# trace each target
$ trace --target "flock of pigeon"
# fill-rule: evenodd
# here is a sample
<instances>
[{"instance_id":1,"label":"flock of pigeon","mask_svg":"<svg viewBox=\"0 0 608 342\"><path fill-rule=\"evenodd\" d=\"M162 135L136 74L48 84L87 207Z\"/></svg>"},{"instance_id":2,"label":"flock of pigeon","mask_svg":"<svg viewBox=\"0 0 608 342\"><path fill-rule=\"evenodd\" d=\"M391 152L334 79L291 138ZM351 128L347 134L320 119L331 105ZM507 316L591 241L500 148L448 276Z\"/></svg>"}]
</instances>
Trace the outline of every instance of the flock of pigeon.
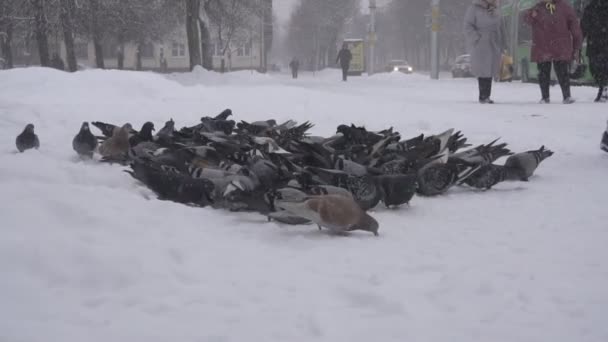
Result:
<instances>
[{"instance_id":1,"label":"flock of pigeon","mask_svg":"<svg viewBox=\"0 0 608 342\"><path fill-rule=\"evenodd\" d=\"M495 141L472 148L462 134L451 129L441 134L404 139L391 128L376 133L354 125L340 125L332 138L308 135L312 123L298 124L292 120L279 124L274 120L251 122L229 120L233 112L228 109L214 117L202 117L200 124L176 130L173 118L156 134L154 124L147 121L138 132L128 123L121 126L100 122L92 122L102 133L95 137L86 121L73 140L73 148L82 158L93 158L96 152L102 162L118 163L129 167L126 172L157 194L157 198L195 206L219 208L230 210L258 212L277 222L296 225L313 223L335 234L343 235L355 230L362 230L378 235L379 223L366 212L381 203L390 208L408 204L415 195L432 196L443 194L455 186L466 186L478 189L489 189L502 181L527 181L542 161L554 154L543 146L537 150L514 154L507 148L507 144ZM32 124L28 124L15 142L20 152L41 146ZM504 166L495 164L498 159L507 156Z\"/></svg>"}]
</instances>

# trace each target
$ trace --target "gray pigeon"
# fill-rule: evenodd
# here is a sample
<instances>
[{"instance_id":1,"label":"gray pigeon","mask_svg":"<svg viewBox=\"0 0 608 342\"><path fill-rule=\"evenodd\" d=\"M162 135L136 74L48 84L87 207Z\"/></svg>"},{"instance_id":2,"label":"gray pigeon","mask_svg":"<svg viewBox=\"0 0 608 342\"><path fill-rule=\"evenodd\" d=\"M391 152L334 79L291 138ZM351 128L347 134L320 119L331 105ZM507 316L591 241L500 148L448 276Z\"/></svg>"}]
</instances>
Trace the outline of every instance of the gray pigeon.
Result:
<instances>
[{"instance_id":1,"label":"gray pigeon","mask_svg":"<svg viewBox=\"0 0 608 342\"><path fill-rule=\"evenodd\" d=\"M99 148L99 153L104 157L113 159L114 158L124 158L128 154L130 146L129 143L129 133L132 128L131 124L127 123L120 128L114 130L112 137L104 141Z\"/></svg>"},{"instance_id":2,"label":"gray pigeon","mask_svg":"<svg viewBox=\"0 0 608 342\"><path fill-rule=\"evenodd\" d=\"M38 136L34 133L34 124L27 124L25 128L22 133L17 136L16 141L16 146L20 153L33 148L38 149L40 145Z\"/></svg>"},{"instance_id":3,"label":"gray pigeon","mask_svg":"<svg viewBox=\"0 0 608 342\"><path fill-rule=\"evenodd\" d=\"M360 208L360 206L351 198L339 195L324 195L320 196L312 196L300 201L295 201L275 200L275 207L288 211L296 216L310 220L317 224L319 228L324 227L337 234L344 234L356 230L362 230L371 232L377 236L379 225L376 220Z\"/></svg>"},{"instance_id":4,"label":"gray pigeon","mask_svg":"<svg viewBox=\"0 0 608 342\"><path fill-rule=\"evenodd\" d=\"M78 134L74 138L72 142L73 148L78 154L78 155L91 158L98 144L98 139L91 133L88 122L83 122L80 130Z\"/></svg>"},{"instance_id":5,"label":"gray pigeon","mask_svg":"<svg viewBox=\"0 0 608 342\"><path fill-rule=\"evenodd\" d=\"M508 180L515 180L528 181L542 161L552 156L555 153L545 148L545 146L541 146L539 150L534 150L516 154L509 157L505 162L505 166L511 169L513 174Z\"/></svg>"}]
</instances>

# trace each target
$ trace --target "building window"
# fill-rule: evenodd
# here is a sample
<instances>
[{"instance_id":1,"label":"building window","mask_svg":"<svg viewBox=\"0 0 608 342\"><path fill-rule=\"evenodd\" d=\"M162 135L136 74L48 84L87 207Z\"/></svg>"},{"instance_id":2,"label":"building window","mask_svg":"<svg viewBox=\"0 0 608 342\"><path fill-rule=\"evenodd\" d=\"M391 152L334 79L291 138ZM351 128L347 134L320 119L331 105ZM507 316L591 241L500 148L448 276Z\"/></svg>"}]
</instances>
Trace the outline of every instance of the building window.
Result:
<instances>
[{"instance_id":1,"label":"building window","mask_svg":"<svg viewBox=\"0 0 608 342\"><path fill-rule=\"evenodd\" d=\"M185 44L176 42L173 42L172 47L172 57L184 57L185 55Z\"/></svg>"},{"instance_id":2,"label":"building window","mask_svg":"<svg viewBox=\"0 0 608 342\"><path fill-rule=\"evenodd\" d=\"M151 43L147 43L140 45L141 53L141 57L144 58L154 58L154 45ZM183 56L184 56L184 54L180 55Z\"/></svg>"},{"instance_id":3,"label":"building window","mask_svg":"<svg viewBox=\"0 0 608 342\"><path fill-rule=\"evenodd\" d=\"M76 42L74 46L76 58L84 59L88 59L88 43L84 42Z\"/></svg>"},{"instance_id":4,"label":"building window","mask_svg":"<svg viewBox=\"0 0 608 342\"><path fill-rule=\"evenodd\" d=\"M240 46L237 50L237 56L241 57L244 56L245 52L244 51L244 46Z\"/></svg>"}]
</instances>

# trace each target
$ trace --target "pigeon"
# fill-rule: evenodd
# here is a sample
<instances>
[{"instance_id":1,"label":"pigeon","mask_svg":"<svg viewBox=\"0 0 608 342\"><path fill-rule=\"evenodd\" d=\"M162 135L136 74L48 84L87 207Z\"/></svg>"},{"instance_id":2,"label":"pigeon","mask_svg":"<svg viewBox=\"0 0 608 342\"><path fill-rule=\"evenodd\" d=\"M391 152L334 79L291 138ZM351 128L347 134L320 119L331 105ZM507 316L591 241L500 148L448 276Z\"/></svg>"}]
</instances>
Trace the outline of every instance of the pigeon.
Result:
<instances>
[{"instance_id":1,"label":"pigeon","mask_svg":"<svg viewBox=\"0 0 608 342\"><path fill-rule=\"evenodd\" d=\"M23 153L25 151L31 149L38 149L40 146L39 137L34 133L34 124L27 124L22 133L17 136L16 141L16 146L19 152Z\"/></svg>"},{"instance_id":2,"label":"pigeon","mask_svg":"<svg viewBox=\"0 0 608 342\"><path fill-rule=\"evenodd\" d=\"M512 155L506 160L505 165L513 170L512 176L508 179L515 180L528 181L542 161L552 156L555 153L545 148L546 147L542 145L540 149L525 152Z\"/></svg>"},{"instance_id":3,"label":"pigeon","mask_svg":"<svg viewBox=\"0 0 608 342\"><path fill-rule=\"evenodd\" d=\"M156 130L155 129L153 122L147 122L145 123L144 123L140 131L133 135L129 138L129 143L131 147L134 147L141 143L146 142L152 142L153 140L153 136L152 132Z\"/></svg>"},{"instance_id":4,"label":"pigeon","mask_svg":"<svg viewBox=\"0 0 608 342\"><path fill-rule=\"evenodd\" d=\"M233 115L232 110L230 109L226 109L223 111L214 118L216 120L226 120L231 116Z\"/></svg>"},{"instance_id":5,"label":"pigeon","mask_svg":"<svg viewBox=\"0 0 608 342\"><path fill-rule=\"evenodd\" d=\"M393 208L404 204L408 204L415 195L417 188L417 176L414 172L409 174L395 175L385 175L373 177L381 194L382 201L387 208Z\"/></svg>"},{"instance_id":6,"label":"pigeon","mask_svg":"<svg viewBox=\"0 0 608 342\"><path fill-rule=\"evenodd\" d=\"M471 175L481 167L481 165L477 165L465 163L458 163L452 162L447 164L439 163L427 165L418 172L418 185L417 192L422 195L427 196L434 196L442 194L449 190L452 187L463 181Z\"/></svg>"},{"instance_id":7,"label":"pigeon","mask_svg":"<svg viewBox=\"0 0 608 342\"><path fill-rule=\"evenodd\" d=\"M74 138L72 144L74 151L79 155L83 157L87 157L92 158L94 152L98 145L98 141L96 137L91 133L88 122L83 122L80 130L78 134Z\"/></svg>"},{"instance_id":8,"label":"pigeon","mask_svg":"<svg viewBox=\"0 0 608 342\"><path fill-rule=\"evenodd\" d=\"M608 152L608 127L604 132L602 136L602 139L600 145L601 150Z\"/></svg>"},{"instance_id":9,"label":"pigeon","mask_svg":"<svg viewBox=\"0 0 608 342\"><path fill-rule=\"evenodd\" d=\"M348 174L342 171L310 167L306 169L323 180L326 185L330 185L346 189L352 193L355 199L359 204L363 210L373 209L381 200L381 191L379 191L371 175L367 175L360 177L348 175Z\"/></svg>"},{"instance_id":10,"label":"pigeon","mask_svg":"<svg viewBox=\"0 0 608 342\"><path fill-rule=\"evenodd\" d=\"M317 224L319 228L324 227L337 234L344 234L356 230L361 230L368 231L378 236L379 223L376 220L360 208L358 204L351 198L338 195L323 195L319 196L311 196L299 201L276 200L274 205L295 215L309 220Z\"/></svg>"},{"instance_id":11,"label":"pigeon","mask_svg":"<svg viewBox=\"0 0 608 342\"><path fill-rule=\"evenodd\" d=\"M486 190L490 189L495 185L506 180L511 177L512 169L501 165L489 164L482 167L467 178L462 182L465 184L474 188Z\"/></svg>"},{"instance_id":12,"label":"pigeon","mask_svg":"<svg viewBox=\"0 0 608 342\"><path fill-rule=\"evenodd\" d=\"M113 136L115 129L120 128L115 125L107 123L96 121L92 121L92 125L98 128L102 133L105 138L109 138Z\"/></svg>"},{"instance_id":13,"label":"pigeon","mask_svg":"<svg viewBox=\"0 0 608 342\"><path fill-rule=\"evenodd\" d=\"M214 202L212 195L215 188L211 181L204 179L194 179L186 175L181 174L177 170L163 167L152 162L141 160L134 160L131 164L131 170L124 170L130 175L144 184L153 191L154 191L161 200L168 200L180 203L196 205L202 207L208 206Z\"/></svg>"},{"instance_id":14,"label":"pigeon","mask_svg":"<svg viewBox=\"0 0 608 342\"><path fill-rule=\"evenodd\" d=\"M170 120L166 122L164 126L156 135L154 140L159 142L162 143L169 143L172 141L173 135L175 131L175 123L172 118Z\"/></svg>"},{"instance_id":15,"label":"pigeon","mask_svg":"<svg viewBox=\"0 0 608 342\"><path fill-rule=\"evenodd\" d=\"M115 130L114 131L113 135L102 143L99 148L99 152L103 157L111 159L120 159L125 158L129 151L130 146L129 143L129 133L132 128L131 124L127 123L120 128Z\"/></svg>"}]
</instances>

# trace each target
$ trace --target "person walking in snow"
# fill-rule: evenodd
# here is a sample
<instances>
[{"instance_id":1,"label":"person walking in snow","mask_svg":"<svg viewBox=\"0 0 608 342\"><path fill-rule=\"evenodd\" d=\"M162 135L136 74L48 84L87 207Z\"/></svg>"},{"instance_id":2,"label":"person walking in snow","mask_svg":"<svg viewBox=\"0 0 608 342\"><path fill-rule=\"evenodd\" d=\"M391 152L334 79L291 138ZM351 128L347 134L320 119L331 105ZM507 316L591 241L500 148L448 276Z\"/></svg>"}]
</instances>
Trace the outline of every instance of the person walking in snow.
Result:
<instances>
[{"instance_id":1,"label":"person walking in snow","mask_svg":"<svg viewBox=\"0 0 608 342\"><path fill-rule=\"evenodd\" d=\"M525 14L525 21L532 27L532 42L531 61L537 63L539 72L538 77L542 97L540 103L550 103L550 77L552 64L557 76L562 92L564 104L570 104L574 102L571 96L570 87L569 67L571 62L579 58L582 45L582 34L576 12L566 0L541 0Z\"/></svg>"},{"instance_id":2,"label":"person walking in snow","mask_svg":"<svg viewBox=\"0 0 608 342\"><path fill-rule=\"evenodd\" d=\"M298 77L298 72L300 63L298 59L295 57L294 57L289 64L289 66L291 70L293 79L297 79Z\"/></svg>"},{"instance_id":3,"label":"person walking in snow","mask_svg":"<svg viewBox=\"0 0 608 342\"><path fill-rule=\"evenodd\" d=\"M587 40L587 48L586 53L589 59L590 70L599 88L595 102L604 102L608 101L608 1L604 0L592 0L590 4L585 8L581 22L581 26L583 35Z\"/></svg>"},{"instance_id":4,"label":"person walking in snow","mask_svg":"<svg viewBox=\"0 0 608 342\"><path fill-rule=\"evenodd\" d=\"M470 6L465 16L464 29L468 47L471 58L471 73L478 78L479 90L479 102L483 104L490 104L494 103L491 99L492 82L494 77L496 77L500 74L503 46L503 40L501 26L501 17L497 7L497 0L474 0Z\"/></svg>"},{"instance_id":5,"label":"person walking in snow","mask_svg":"<svg viewBox=\"0 0 608 342\"><path fill-rule=\"evenodd\" d=\"M344 43L341 50L339 52L335 63L339 63L342 69L343 81L347 81L348 72L350 67L350 65L352 58L352 54L348 48L347 44L345 43Z\"/></svg>"}]
</instances>

